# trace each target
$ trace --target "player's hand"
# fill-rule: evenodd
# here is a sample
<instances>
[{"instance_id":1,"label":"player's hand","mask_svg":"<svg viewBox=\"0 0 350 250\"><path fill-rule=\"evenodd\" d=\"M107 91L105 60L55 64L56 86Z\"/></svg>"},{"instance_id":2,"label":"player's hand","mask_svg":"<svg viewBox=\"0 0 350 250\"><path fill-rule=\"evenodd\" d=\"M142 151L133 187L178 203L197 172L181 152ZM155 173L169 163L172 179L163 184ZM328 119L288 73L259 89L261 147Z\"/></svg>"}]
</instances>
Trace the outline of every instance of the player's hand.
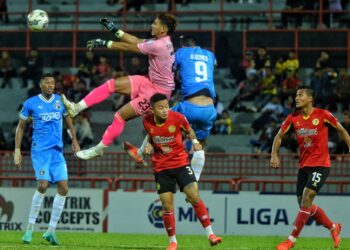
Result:
<instances>
[{"instance_id":1,"label":"player's hand","mask_svg":"<svg viewBox=\"0 0 350 250\"><path fill-rule=\"evenodd\" d=\"M21 168L22 162L22 158L20 149L15 149L14 158L14 162L16 166L16 167Z\"/></svg>"},{"instance_id":2,"label":"player's hand","mask_svg":"<svg viewBox=\"0 0 350 250\"><path fill-rule=\"evenodd\" d=\"M99 24L102 24L106 29L114 34L116 33L118 29L117 29L112 21L105 17L103 18L101 18L99 22L101 23Z\"/></svg>"},{"instance_id":3,"label":"player's hand","mask_svg":"<svg viewBox=\"0 0 350 250\"><path fill-rule=\"evenodd\" d=\"M148 144L144 147L143 154L149 156L147 155L151 155L153 152L153 147L150 143L146 143Z\"/></svg>"},{"instance_id":4,"label":"player's hand","mask_svg":"<svg viewBox=\"0 0 350 250\"><path fill-rule=\"evenodd\" d=\"M199 151L203 149L201 144L199 143L194 143L193 146L193 150L195 151Z\"/></svg>"},{"instance_id":5,"label":"player's hand","mask_svg":"<svg viewBox=\"0 0 350 250\"><path fill-rule=\"evenodd\" d=\"M94 48L107 48L107 41L105 40L99 39L100 38L96 39L90 40L87 42L87 47L90 51Z\"/></svg>"},{"instance_id":6,"label":"player's hand","mask_svg":"<svg viewBox=\"0 0 350 250\"><path fill-rule=\"evenodd\" d=\"M273 155L271 156L270 165L271 167L276 169L280 167L280 160L278 156L277 155Z\"/></svg>"},{"instance_id":7,"label":"player's hand","mask_svg":"<svg viewBox=\"0 0 350 250\"><path fill-rule=\"evenodd\" d=\"M75 140L73 140L72 143L72 149L74 153L78 153L76 152L80 151L80 147L77 141Z\"/></svg>"}]
</instances>

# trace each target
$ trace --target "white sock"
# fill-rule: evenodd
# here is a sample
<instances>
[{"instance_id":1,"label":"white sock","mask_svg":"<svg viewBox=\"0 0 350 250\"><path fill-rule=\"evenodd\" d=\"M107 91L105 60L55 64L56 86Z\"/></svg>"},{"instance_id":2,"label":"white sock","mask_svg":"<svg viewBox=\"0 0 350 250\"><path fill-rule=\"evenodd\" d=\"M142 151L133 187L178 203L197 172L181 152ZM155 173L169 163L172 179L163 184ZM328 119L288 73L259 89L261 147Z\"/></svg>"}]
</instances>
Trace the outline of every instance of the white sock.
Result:
<instances>
[{"instance_id":1,"label":"white sock","mask_svg":"<svg viewBox=\"0 0 350 250\"><path fill-rule=\"evenodd\" d=\"M195 175L197 181L199 181L201 173L203 169L205 161L205 155L204 150L199 150L201 151L195 151L192 158L191 163L192 170L194 171Z\"/></svg>"},{"instance_id":2,"label":"white sock","mask_svg":"<svg viewBox=\"0 0 350 250\"><path fill-rule=\"evenodd\" d=\"M104 151L104 149L108 146L105 146L102 142L102 141L98 143L95 147L96 150L99 151Z\"/></svg>"},{"instance_id":3,"label":"white sock","mask_svg":"<svg viewBox=\"0 0 350 250\"><path fill-rule=\"evenodd\" d=\"M33 230L34 225L36 221L38 214L40 210L41 205L44 198L45 194L43 194L38 191L36 191L33 196L30 210L28 224L28 230Z\"/></svg>"},{"instance_id":4,"label":"white sock","mask_svg":"<svg viewBox=\"0 0 350 250\"><path fill-rule=\"evenodd\" d=\"M87 107L87 106L84 100L79 101L76 105L77 111L80 112L88 108Z\"/></svg>"},{"instance_id":5,"label":"white sock","mask_svg":"<svg viewBox=\"0 0 350 250\"><path fill-rule=\"evenodd\" d=\"M294 243L295 241L296 243L296 238L291 235L287 238L290 240Z\"/></svg>"},{"instance_id":6,"label":"white sock","mask_svg":"<svg viewBox=\"0 0 350 250\"><path fill-rule=\"evenodd\" d=\"M146 135L141 146L138 148L138 155L141 157L145 156L143 154L144 149L148 143L149 139L149 137L150 136Z\"/></svg>"},{"instance_id":7,"label":"white sock","mask_svg":"<svg viewBox=\"0 0 350 250\"><path fill-rule=\"evenodd\" d=\"M169 241L170 243L173 242L177 243L176 236L174 235L175 236L171 236L169 237Z\"/></svg>"},{"instance_id":8,"label":"white sock","mask_svg":"<svg viewBox=\"0 0 350 250\"><path fill-rule=\"evenodd\" d=\"M212 226L210 225L206 227L205 228L207 236L208 237L213 234L214 234L212 228Z\"/></svg>"},{"instance_id":9,"label":"white sock","mask_svg":"<svg viewBox=\"0 0 350 250\"><path fill-rule=\"evenodd\" d=\"M57 225L58 221L60 217L65 203L66 197L59 194L56 194L55 198L54 198L52 211L50 220L49 225L49 231L53 233Z\"/></svg>"}]
</instances>

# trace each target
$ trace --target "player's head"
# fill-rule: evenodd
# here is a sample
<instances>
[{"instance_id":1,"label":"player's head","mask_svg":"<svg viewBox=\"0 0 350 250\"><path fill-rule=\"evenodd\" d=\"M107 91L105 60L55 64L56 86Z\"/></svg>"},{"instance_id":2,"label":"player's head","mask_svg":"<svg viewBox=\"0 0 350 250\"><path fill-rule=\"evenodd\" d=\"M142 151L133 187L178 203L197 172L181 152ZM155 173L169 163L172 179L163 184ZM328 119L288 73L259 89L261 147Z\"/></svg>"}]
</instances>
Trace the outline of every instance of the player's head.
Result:
<instances>
[{"instance_id":1,"label":"player's head","mask_svg":"<svg viewBox=\"0 0 350 250\"><path fill-rule=\"evenodd\" d=\"M297 89L295 100L296 102L296 108L303 108L309 105L311 105L312 106L314 101L315 95L314 97L315 93L314 90L310 87L308 86L304 86L300 85Z\"/></svg>"},{"instance_id":2,"label":"player's head","mask_svg":"<svg viewBox=\"0 0 350 250\"><path fill-rule=\"evenodd\" d=\"M169 104L166 95L160 93L156 93L150 98L151 110L153 113L155 117L155 120L161 122L167 119L169 110Z\"/></svg>"},{"instance_id":3,"label":"player's head","mask_svg":"<svg viewBox=\"0 0 350 250\"><path fill-rule=\"evenodd\" d=\"M180 38L180 46L183 47L195 47L197 43L196 42L195 38L191 36L183 35L181 35Z\"/></svg>"},{"instance_id":4,"label":"player's head","mask_svg":"<svg viewBox=\"0 0 350 250\"><path fill-rule=\"evenodd\" d=\"M40 81L40 86L42 94L48 95L52 95L54 93L55 85L55 80L53 75L48 73L42 75Z\"/></svg>"},{"instance_id":5,"label":"player's head","mask_svg":"<svg viewBox=\"0 0 350 250\"><path fill-rule=\"evenodd\" d=\"M174 16L170 14L166 13L161 13L163 14L159 14L153 22L151 26L151 28L152 36L157 37L162 37L166 35L172 35L176 27L177 23L177 22Z\"/></svg>"}]
</instances>

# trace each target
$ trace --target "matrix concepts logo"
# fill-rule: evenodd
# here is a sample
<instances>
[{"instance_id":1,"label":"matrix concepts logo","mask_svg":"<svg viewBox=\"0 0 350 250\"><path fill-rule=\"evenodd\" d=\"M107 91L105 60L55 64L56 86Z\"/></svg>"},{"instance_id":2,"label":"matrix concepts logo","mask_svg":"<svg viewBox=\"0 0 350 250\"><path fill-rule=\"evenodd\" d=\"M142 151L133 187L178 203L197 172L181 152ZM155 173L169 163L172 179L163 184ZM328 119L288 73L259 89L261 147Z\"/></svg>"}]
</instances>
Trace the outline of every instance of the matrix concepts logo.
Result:
<instances>
[{"instance_id":1,"label":"matrix concepts logo","mask_svg":"<svg viewBox=\"0 0 350 250\"><path fill-rule=\"evenodd\" d=\"M11 222L14 212L14 205L12 201L6 201L6 200L1 194L0 196L0 230L8 231L9 230L13 230L17 231L17 230L21 231L22 229L21 227L23 223Z\"/></svg>"}]
</instances>

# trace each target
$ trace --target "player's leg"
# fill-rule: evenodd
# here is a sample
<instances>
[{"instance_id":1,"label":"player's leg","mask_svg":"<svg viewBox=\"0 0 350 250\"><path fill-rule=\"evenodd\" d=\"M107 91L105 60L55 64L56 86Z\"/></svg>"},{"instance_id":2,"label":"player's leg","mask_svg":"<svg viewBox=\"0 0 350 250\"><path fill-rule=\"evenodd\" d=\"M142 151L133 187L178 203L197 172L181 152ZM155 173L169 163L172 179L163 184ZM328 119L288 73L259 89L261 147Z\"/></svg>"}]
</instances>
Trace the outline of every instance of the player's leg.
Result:
<instances>
[{"instance_id":1,"label":"player's leg","mask_svg":"<svg viewBox=\"0 0 350 250\"><path fill-rule=\"evenodd\" d=\"M37 181L37 189L32 198L32 200L29 215L27 228L21 240L28 245L31 241L35 223L41 207L41 205L44 199L46 191L48 187L48 182L50 178L49 174L48 155L45 150L45 152L40 151L32 150L31 156L33 167Z\"/></svg>"},{"instance_id":2,"label":"player's leg","mask_svg":"<svg viewBox=\"0 0 350 250\"><path fill-rule=\"evenodd\" d=\"M185 102L181 102L172 108L172 110L179 112L185 115L191 126L195 132L197 138L202 145L203 150L206 144L206 140L209 135L217 116L217 113L214 105L204 105L206 106L194 104L187 101L183 101ZM198 181L205 164L205 154L204 150L194 151L191 161L191 166L195 174L196 180Z\"/></svg>"},{"instance_id":3,"label":"player's leg","mask_svg":"<svg viewBox=\"0 0 350 250\"><path fill-rule=\"evenodd\" d=\"M210 244L211 246L216 245L222 242L222 238L215 235L212 229L210 218L208 211L204 203L199 196L198 185L195 178L193 170L190 166L180 168L176 169L177 173L177 182L181 191L185 193L187 201L190 202L193 207L197 217L205 230Z\"/></svg>"},{"instance_id":4,"label":"player's leg","mask_svg":"<svg viewBox=\"0 0 350 250\"><path fill-rule=\"evenodd\" d=\"M57 193L54 198L52 206L52 210L48 230L43 234L43 238L49 242L53 245L59 245L59 242L56 236L55 231L57 224L59 220L64 207L66 198L68 191L68 174L67 169L66 162L64 158L62 150L57 148L58 149L54 148L50 150L51 152L51 158L50 173L52 177L52 182L57 184Z\"/></svg>"},{"instance_id":5,"label":"player's leg","mask_svg":"<svg viewBox=\"0 0 350 250\"><path fill-rule=\"evenodd\" d=\"M115 79L111 79L94 89L86 96L82 100L77 103L69 102L65 96L66 95L62 95L62 100L70 116L74 117L75 116L82 111L90 107L103 101L108 98L111 94L116 93L129 96L131 95L131 82L128 76L123 76L125 77L120 77Z\"/></svg>"},{"instance_id":6,"label":"player's leg","mask_svg":"<svg viewBox=\"0 0 350 250\"><path fill-rule=\"evenodd\" d=\"M124 128L126 121L134 118L138 116L134 109L131 102L129 102L123 106L116 112L112 122L107 128L104 133L104 134L100 143L93 147L85 150L82 150L76 153L76 156L81 159L88 160L97 157L103 156L104 151L106 147L110 146L113 142L122 132Z\"/></svg>"},{"instance_id":7,"label":"player's leg","mask_svg":"<svg viewBox=\"0 0 350 250\"><path fill-rule=\"evenodd\" d=\"M159 196L161 201L163 210L162 217L163 221L169 240L169 244L167 250L177 250L176 229L175 225L174 206L174 200L173 195L176 191L176 182L172 175L172 170L165 170L154 174L155 178L157 190Z\"/></svg>"}]
</instances>

